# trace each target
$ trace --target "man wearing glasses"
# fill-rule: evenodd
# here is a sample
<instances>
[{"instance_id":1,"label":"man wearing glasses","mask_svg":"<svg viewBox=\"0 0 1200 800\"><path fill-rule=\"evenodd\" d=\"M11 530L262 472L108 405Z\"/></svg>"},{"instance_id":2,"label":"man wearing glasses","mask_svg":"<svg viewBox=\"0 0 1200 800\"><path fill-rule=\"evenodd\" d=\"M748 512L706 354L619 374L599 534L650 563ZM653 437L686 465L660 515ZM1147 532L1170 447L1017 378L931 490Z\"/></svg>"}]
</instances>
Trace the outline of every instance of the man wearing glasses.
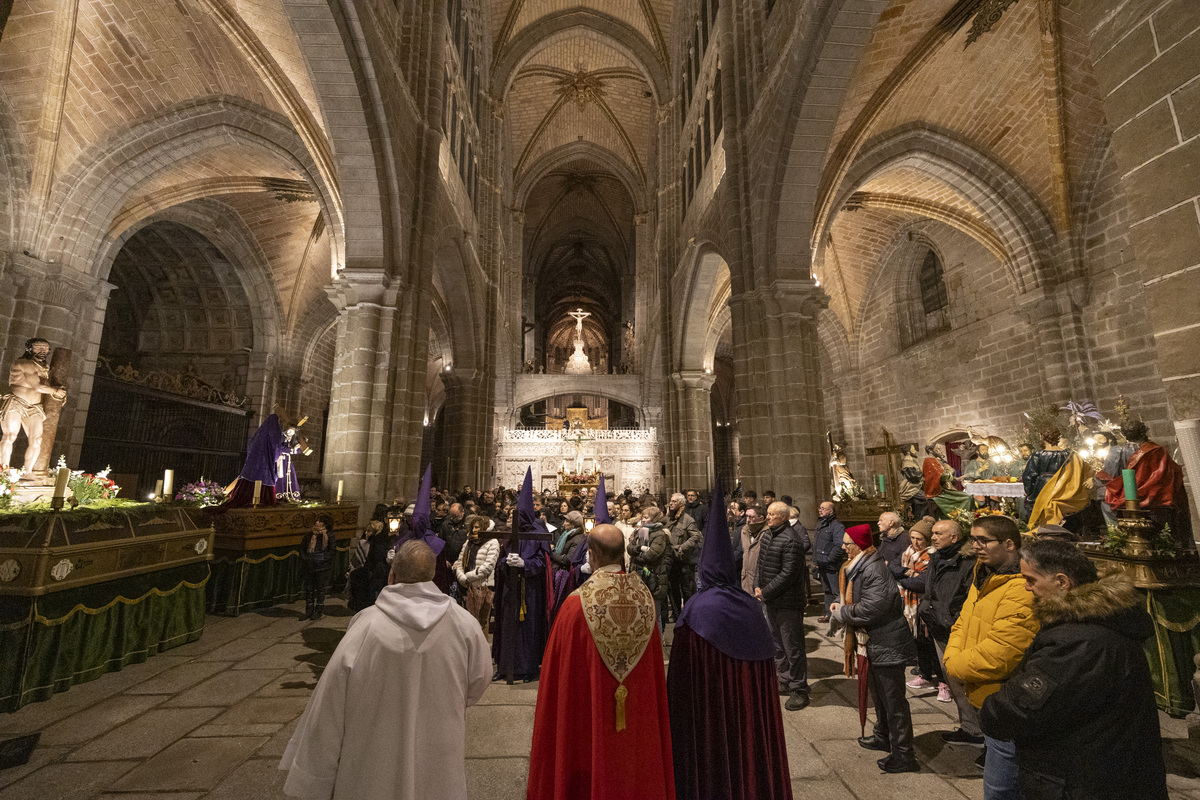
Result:
<instances>
[{"instance_id":1,"label":"man wearing glasses","mask_svg":"<svg viewBox=\"0 0 1200 800\"><path fill-rule=\"evenodd\" d=\"M1020 573L1021 537L1016 521L1004 516L990 516L976 520L971 529L971 539L978 555L971 587L960 616L952 628L944 656L946 672L961 681L974 708L981 708L985 699L1000 690L1004 682L1020 663L1039 628L1032 609L1032 595L1026 590ZM985 736L984 789L985 800L1017 800L1021 797L1014 744Z\"/></svg>"}]
</instances>

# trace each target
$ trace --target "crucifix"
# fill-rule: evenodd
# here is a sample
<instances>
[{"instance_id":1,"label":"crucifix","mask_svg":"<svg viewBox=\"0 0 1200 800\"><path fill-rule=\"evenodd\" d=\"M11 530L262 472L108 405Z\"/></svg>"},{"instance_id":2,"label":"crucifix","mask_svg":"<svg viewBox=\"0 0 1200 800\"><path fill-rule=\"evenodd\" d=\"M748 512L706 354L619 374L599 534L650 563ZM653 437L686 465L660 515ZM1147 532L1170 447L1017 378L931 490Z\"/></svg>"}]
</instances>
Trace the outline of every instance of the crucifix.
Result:
<instances>
[{"instance_id":1,"label":"crucifix","mask_svg":"<svg viewBox=\"0 0 1200 800\"><path fill-rule=\"evenodd\" d=\"M878 447L870 447L865 449L865 456L883 456L886 460L886 492L880 492L886 495L890 507L898 511L900 504L898 491L899 487L900 463L904 453L910 448L917 447L915 443L896 444L893 435L886 428L881 429L885 445Z\"/></svg>"},{"instance_id":2,"label":"crucifix","mask_svg":"<svg viewBox=\"0 0 1200 800\"><path fill-rule=\"evenodd\" d=\"M575 447L574 474L579 475L583 474L583 442L594 441L593 437L584 437L582 432L576 429L574 436L564 436L564 439L573 443Z\"/></svg>"}]
</instances>

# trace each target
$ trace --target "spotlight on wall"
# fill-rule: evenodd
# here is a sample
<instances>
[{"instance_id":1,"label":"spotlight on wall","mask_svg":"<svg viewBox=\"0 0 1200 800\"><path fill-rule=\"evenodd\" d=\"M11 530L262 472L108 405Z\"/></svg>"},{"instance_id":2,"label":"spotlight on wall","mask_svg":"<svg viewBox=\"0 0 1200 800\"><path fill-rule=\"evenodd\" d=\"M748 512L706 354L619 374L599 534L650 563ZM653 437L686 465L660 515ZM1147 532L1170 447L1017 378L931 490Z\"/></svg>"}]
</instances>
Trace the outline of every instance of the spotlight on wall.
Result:
<instances>
[{"instance_id":1,"label":"spotlight on wall","mask_svg":"<svg viewBox=\"0 0 1200 800\"><path fill-rule=\"evenodd\" d=\"M708 374L712 374L712 369L707 367L705 369L705 373Z\"/></svg>"},{"instance_id":2,"label":"spotlight on wall","mask_svg":"<svg viewBox=\"0 0 1200 800\"><path fill-rule=\"evenodd\" d=\"M451 371L451 365L447 364L444 368L444 371L448 372Z\"/></svg>"}]
</instances>

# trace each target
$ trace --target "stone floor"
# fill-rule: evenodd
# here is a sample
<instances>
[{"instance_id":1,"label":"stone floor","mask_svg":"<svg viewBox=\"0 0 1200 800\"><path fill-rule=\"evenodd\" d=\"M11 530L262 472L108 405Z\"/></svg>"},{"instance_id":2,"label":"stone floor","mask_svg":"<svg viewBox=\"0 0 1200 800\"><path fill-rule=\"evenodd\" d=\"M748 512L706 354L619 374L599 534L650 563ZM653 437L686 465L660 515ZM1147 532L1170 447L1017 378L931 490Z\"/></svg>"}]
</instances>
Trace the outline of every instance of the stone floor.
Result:
<instances>
[{"instance_id":1,"label":"stone floor","mask_svg":"<svg viewBox=\"0 0 1200 800\"><path fill-rule=\"evenodd\" d=\"M41 742L27 765L0 771L1 800L200 800L251 800L283 797L278 761L320 673L350 616L340 603L321 622L303 622L296 604L232 618L210 617L203 639L0 717L0 739L41 730ZM808 638L812 704L801 712L784 712L791 772L796 798L906 798L982 798L981 772L973 766L976 748L944 746L937 732L951 727L952 704L939 704L928 694L911 697L917 751L924 768L920 774L882 775L873 763L879 755L859 748L853 683L840 675L841 645L812 632ZM468 711L467 775L470 798L523 799L537 685L492 685L479 705ZM1172 797L1200 799L1200 750L1189 743L1184 723L1162 717Z\"/></svg>"}]
</instances>

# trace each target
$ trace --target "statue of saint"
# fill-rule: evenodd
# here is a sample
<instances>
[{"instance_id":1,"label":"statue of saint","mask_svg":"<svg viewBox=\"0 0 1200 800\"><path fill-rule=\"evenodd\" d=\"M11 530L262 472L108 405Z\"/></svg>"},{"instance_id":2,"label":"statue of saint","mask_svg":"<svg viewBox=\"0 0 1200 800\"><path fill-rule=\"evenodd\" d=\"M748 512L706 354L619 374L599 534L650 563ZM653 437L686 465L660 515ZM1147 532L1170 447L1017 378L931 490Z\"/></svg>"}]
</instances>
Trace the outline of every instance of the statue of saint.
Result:
<instances>
[{"instance_id":1,"label":"statue of saint","mask_svg":"<svg viewBox=\"0 0 1200 800\"><path fill-rule=\"evenodd\" d=\"M27 438L23 469L24 476L32 474L41 452L46 414L43 404L43 395L48 395L55 400L62 401L67 397L65 387L51 385L49 369L50 344L47 340L35 337L26 342L24 354L14 362L10 370L9 385L10 393L0 397L0 465L11 466L12 451L18 435L23 429Z\"/></svg>"},{"instance_id":2,"label":"statue of saint","mask_svg":"<svg viewBox=\"0 0 1200 800\"><path fill-rule=\"evenodd\" d=\"M829 464L831 476L831 495L834 500L846 500L861 495L861 489L847 465L847 458L841 445L833 444L832 449L832 455Z\"/></svg>"}]
</instances>

